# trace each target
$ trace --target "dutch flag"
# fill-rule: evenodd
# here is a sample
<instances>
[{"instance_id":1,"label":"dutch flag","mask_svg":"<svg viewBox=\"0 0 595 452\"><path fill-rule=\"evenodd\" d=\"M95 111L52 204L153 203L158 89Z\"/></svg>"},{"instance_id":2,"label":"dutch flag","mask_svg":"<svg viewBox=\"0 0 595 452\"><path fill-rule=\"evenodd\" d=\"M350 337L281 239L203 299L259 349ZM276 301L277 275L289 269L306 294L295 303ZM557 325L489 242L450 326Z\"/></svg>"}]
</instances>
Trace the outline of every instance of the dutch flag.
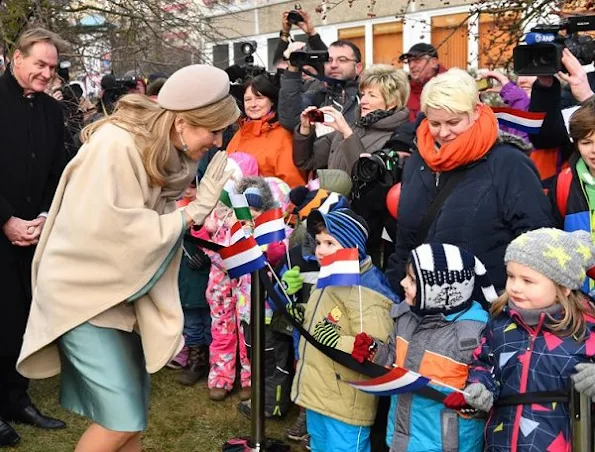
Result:
<instances>
[{"instance_id":1,"label":"dutch flag","mask_svg":"<svg viewBox=\"0 0 595 452\"><path fill-rule=\"evenodd\" d=\"M237 278L241 276L258 270L266 265L266 260L261 249L252 236L251 236L219 251L226 269L230 278Z\"/></svg>"},{"instance_id":2,"label":"dutch flag","mask_svg":"<svg viewBox=\"0 0 595 452\"><path fill-rule=\"evenodd\" d=\"M241 223L238 221L233 225L231 229L231 233L230 244L232 245L248 237Z\"/></svg>"},{"instance_id":3,"label":"dutch flag","mask_svg":"<svg viewBox=\"0 0 595 452\"><path fill-rule=\"evenodd\" d=\"M432 381L427 378L403 368L399 367L395 367L389 372L381 376L366 381L358 382L348 382L349 385L366 393L378 396L387 396L415 391L428 385Z\"/></svg>"},{"instance_id":4,"label":"dutch flag","mask_svg":"<svg viewBox=\"0 0 595 452\"><path fill-rule=\"evenodd\" d=\"M507 126L520 131L530 134L538 134L543 124L545 116L545 113L535 112L528 112L507 107L491 107L500 125Z\"/></svg>"},{"instance_id":5,"label":"dutch flag","mask_svg":"<svg viewBox=\"0 0 595 452\"><path fill-rule=\"evenodd\" d=\"M355 247L348 249L342 249L333 254L322 259L321 266L317 283L317 288L321 289L328 286L347 286L360 285L360 271L358 251Z\"/></svg>"},{"instance_id":6,"label":"dutch flag","mask_svg":"<svg viewBox=\"0 0 595 452\"><path fill-rule=\"evenodd\" d=\"M254 237L256 241L259 245L264 245L281 241L286 238L285 229L285 225L281 209L277 208L263 213L255 220Z\"/></svg>"}]
</instances>

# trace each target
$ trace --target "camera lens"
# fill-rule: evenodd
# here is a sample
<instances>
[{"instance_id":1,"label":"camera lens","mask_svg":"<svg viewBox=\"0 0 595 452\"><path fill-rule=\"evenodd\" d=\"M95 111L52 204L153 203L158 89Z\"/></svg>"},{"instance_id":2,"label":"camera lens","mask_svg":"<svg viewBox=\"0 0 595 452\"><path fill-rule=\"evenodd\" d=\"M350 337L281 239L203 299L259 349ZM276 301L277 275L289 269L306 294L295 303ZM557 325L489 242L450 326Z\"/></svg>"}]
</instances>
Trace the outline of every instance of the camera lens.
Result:
<instances>
[{"instance_id":1,"label":"camera lens","mask_svg":"<svg viewBox=\"0 0 595 452\"><path fill-rule=\"evenodd\" d=\"M378 162L371 158L361 158L358 163L358 176L362 182L370 182L378 178L381 168Z\"/></svg>"}]
</instances>

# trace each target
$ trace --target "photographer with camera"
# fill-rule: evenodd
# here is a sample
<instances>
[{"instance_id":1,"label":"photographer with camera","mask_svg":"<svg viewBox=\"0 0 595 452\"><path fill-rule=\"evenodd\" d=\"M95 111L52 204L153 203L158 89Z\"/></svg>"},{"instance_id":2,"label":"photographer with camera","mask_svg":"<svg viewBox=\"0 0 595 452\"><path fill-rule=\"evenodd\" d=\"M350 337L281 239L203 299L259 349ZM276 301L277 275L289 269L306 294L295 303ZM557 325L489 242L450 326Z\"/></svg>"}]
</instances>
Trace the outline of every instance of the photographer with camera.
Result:
<instances>
[{"instance_id":1,"label":"photographer with camera","mask_svg":"<svg viewBox=\"0 0 595 452\"><path fill-rule=\"evenodd\" d=\"M593 88L595 84L595 73L587 73L579 60L567 48L562 51L561 63L568 73L559 72L557 78L552 75L538 76L533 86L529 111L546 113L543 123L538 134L528 136L536 149L545 149L558 148L559 158L559 167L571 157L574 147L569 137L565 119L577 106L572 107L571 103L584 103L593 96ZM563 89L559 80L566 82L567 86Z\"/></svg>"},{"instance_id":2,"label":"photographer with camera","mask_svg":"<svg viewBox=\"0 0 595 452\"><path fill-rule=\"evenodd\" d=\"M307 45L309 49L316 51L326 51L328 48L314 28L312 21L309 15L306 11L297 8L293 10L282 13L282 25L280 33L280 38L274 53L273 62L277 64L284 59L284 54L292 41L290 31L291 33L292 26L296 26L302 30L307 36Z\"/></svg>"},{"instance_id":3,"label":"photographer with camera","mask_svg":"<svg viewBox=\"0 0 595 452\"><path fill-rule=\"evenodd\" d=\"M405 73L389 65L374 65L362 72L358 88L362 94L360 107L356 109L359 116L352 126L343 114L329 106L318 109L314 107L307 107L300 116L301 123L294 132L293 147L293 159L295 164L304 171L316 170L320 168L339 169L351 174L354 165L363 153L372 153L382 148L398 126L408 121L408 111L405 107L409 94L409 84ZM331 128L335 131L317 139L313 126L320 123Z\"/></svg>"},{"instance_id":4,"label":"photographer with camera","mask_svg":"<svg viewBox=\"0 0 595 452\"><path fill-rule=\"evenodd\" d=\"M91 119L92 123L112 113L119 99L126 94L145 94L144 82L139 77L132 75L128 75L124 77L118 78L113 74L108 74L102 77L101 84L102 93L97 106L97 113Z\"/></svg>"},{"instance_id":5,"label":"photographer with camera","mask_svg":"<svg viewBox=\"0 0 595 452\"><path fill-rule=\"evenodd\" d=\"M356 112L358 104L359 84L358 78L363 68L360 49L350 41L339 40L331 44L328 49L328 57L324 54L324 78L326 85L323 89L302 93L302 72L305 65L314 64L313 60L321 55L295 52L290 55L290 62L288 68L281 77L281 89L279 95L279 120L281 125L292 132L300 122L300 115L305 107L314 106L318 108L326 106L333 106L336 110L340 110L349 125L353 124L357 118ZM318 136L333 130L317 129Z\"/></svg>"},{"instance_id":6,"label":"photographer with camera","mask_svg":"<svg viewBox=\"0 0 595 452\"><path fill-rule=\"evenodd\" d=\"M61 103L64 120L64 140L67 162L71 160L76 154L82 143L80 139L80 134L84 125L84 115L80 104L80 100L82 93L80 86L69 84L70 78L69 70L70 66L70 62L64 61L60 63L56 76L46 90L46 93Z\"/></svg>"}]
</instances>

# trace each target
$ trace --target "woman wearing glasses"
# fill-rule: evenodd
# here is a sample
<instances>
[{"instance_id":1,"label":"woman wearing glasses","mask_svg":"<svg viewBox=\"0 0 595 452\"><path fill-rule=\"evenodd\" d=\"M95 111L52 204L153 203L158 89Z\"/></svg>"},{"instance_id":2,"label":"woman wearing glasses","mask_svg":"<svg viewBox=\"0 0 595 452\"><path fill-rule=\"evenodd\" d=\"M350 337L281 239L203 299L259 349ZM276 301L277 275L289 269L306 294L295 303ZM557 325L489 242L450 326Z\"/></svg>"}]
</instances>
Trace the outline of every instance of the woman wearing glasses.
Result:
<instances>
[{"instance_id":1,"label":"woman wearing glasses","mask_svg":"<svg viewBox=\"0 0 595 452\"><path fill-rule=\"evenodd\" d=\"M340 169L350 174L353 166L363 153L370 153L382 149L385 144L398 126L408 121L408 111L405 106L409 96L409 83L405 73L389 65L373 65L362 72L359 83L360 101L358 118L353 126L349 125L343 114L329 105L318 110L314 107L305 108L300 117L300 124L294 132L293 149L293 159L296 166L305 171L313 171L321 168ZM314 124L321 121L323 125L332 128L334 132L316 139Z\"/></svg>"}]
</instances>

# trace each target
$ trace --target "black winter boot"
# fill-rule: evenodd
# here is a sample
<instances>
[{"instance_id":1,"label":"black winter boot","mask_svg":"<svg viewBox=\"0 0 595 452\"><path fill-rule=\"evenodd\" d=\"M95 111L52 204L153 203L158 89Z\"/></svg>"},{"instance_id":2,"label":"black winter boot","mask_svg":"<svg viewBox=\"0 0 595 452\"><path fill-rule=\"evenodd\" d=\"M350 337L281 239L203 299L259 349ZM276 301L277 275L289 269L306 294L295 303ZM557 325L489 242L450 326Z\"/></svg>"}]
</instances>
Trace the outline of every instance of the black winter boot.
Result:
<instances>
[{"instance_id":1,"label":"black winter boot","mask_svg":"<svg viewBox=\"0 0 595 452\"><path fill-rule=\"evenodd\" d=\"M209 370L209 345L201 345L197 346L188 346L189 356L187 366L183 369L178 378L178 382L183 385L192 386L207 375Z\"/></svg>"}]
</instances>

